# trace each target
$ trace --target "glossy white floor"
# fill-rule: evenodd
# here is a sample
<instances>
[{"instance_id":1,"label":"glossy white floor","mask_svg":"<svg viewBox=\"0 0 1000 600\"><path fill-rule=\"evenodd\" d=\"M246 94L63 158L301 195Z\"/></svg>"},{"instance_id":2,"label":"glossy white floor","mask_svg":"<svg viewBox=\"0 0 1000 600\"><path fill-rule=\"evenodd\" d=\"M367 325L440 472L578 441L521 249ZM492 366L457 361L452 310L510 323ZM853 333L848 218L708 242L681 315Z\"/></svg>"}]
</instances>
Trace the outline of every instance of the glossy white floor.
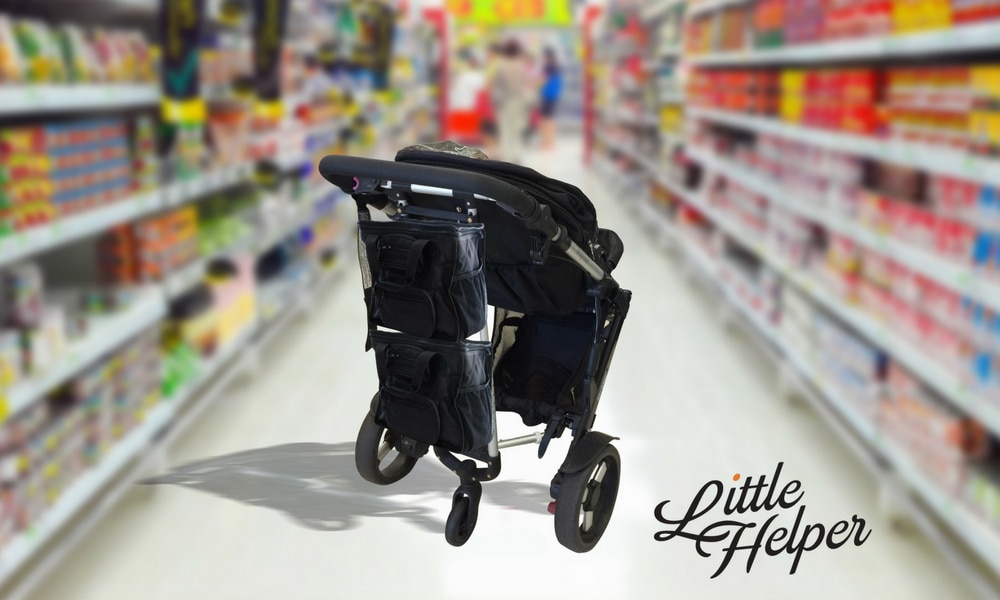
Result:
<instances>
[{"instance_id":1,"label":"glossy white floor","mask_svg":"<svg viewBox=\"0 0 1000 600\"><path fill-rule=\"evenodd\" d=\"M619 436L623 475L617 508L606 536L592 553L577 556L558 545L546 507L548 482L565 454L566 442L560 439L540 462L533 447L506 450L500 480L486 484L477 530L465 548L451 548L443 538L444 521L457 480L432 460L423 460L409 477L390 489L368 485L355 474L351 452L354 438L376 382L372 356L363 352L364 321L359 279L352 267L309 320L296 323L266 357L257 378L234 387L175 448L170 463L177 466L209 458L172 476L179 485L158 485L152 494L134 493L37 592L37 598L62 599L491 598L854 598L957 599L971 594L936 551L916 535L897 535L878 510L874 483L811 410L779 400L774 391L772 366L737 335L726 334L714 320L713 306L681 276L674 263L653 246L610 192L581 168L578 145L566 143L557 154L531 161L541 171L582 184L597 205L602 225L619 231L628 248L616 279L634 291L634 301L603 399L596 428ZM654 541L654 533L666 527L653 518L656 504L668 499L667 516L679 519L705 482L771 474L783 460L782 482L801 479L806 525L863 516L872 532L866 543L804 553L794 576L789 574L793 556L760 553L747 575L747 551L740 551L720 577L712 579L727 543L705 545L710 558L699 557L691 540ZM793 525L797 507L772 513L746 513L732 518L760 523L778 513L773 527ZM500 418L501 436L510 437L523 431L518 419ZM688 528L696 533L718 518L703 517Z\"/></svg>"}]
</instances>

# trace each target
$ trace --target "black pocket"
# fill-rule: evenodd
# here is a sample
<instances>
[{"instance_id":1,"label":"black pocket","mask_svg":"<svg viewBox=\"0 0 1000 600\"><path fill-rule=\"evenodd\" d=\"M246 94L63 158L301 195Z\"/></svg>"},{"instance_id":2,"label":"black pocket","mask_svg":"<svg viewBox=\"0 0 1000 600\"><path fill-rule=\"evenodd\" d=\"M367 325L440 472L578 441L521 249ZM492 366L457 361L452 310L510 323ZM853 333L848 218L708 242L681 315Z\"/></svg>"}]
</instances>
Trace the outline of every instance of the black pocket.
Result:
<instances>
[{"instance_id":1,"label":"black pocket","mask_svg":"<svg viewBox=\"0 0 1000 600\"><path fill-rule=\"evenodd\" d=\"M430 399L414 393L384 388L381 392L380 397L386 420L384 424L395 433L411 438L421 443L432 444L441 437L441 421L435 403Z\"/></svg>"},{"instance_id":2,"label":"black pocket","mask_svg":"<svg viewBox=\"0 0 1000 600\"><path fill-rule=\"evenodd\" d=\"M386 327L406 332L421 337L434 337L436 321L435 305L431 297L426 291L417 288L382 285L375 288L371 311L373 320L382 324Z\"/></svg>"},{"instance_id":3,"label":"black pocket","mask_svg":"<svg viewBox=\"0 0 1000 600\"><path fill-rule=\"evenodd\" d=\"M483 268L478 271L456 279L451 286L449 297L457 327L463 332L467 332L466 337L485 328L486 324L486 312L484 308L487 303L487 290Z\"/></svg>"},{"instance_id":4,"label":"black pocket","mask_svg":"<svg viewBox=\"0 0 1000 600\"><path fill-rule=\"evenodd\" d=\"M422 339L402 334L375 331L371 334L380 381L379 415L384 415L384 425L395 432L412 438L419 442L458 452L466 452L483 447L493 438L492 371L492 349L488 343L463 341L451 343Z\"/></svg>"},{"instance_id":5,"label":"black pocket","mask_svg":"<svg viewBox=\"0 0 1000 600\"><path fill-rule=\"evenodd\" d=\"M364 221L360 223L360 234L365 253L362 259L364 281L372 288L365 298L370 298L369 315L372 323L412 335L451 341L464 339L482 329L486 322L486 287L483 265L484 242L482 225L399 220L390 222Z\"/></svg>"},{"instance_id":6,"label":"black pocket","mask_svg":"<svg viewBox=\"0 0 1000 600\"><path fill-rule=\"evenodd\" d=\"M456 399L456 407L461 417L466 446L470 449L485 447L492 440L494 425L492 395L491 388L487 385L461 391Z\"/></svg>"}]
</instances>

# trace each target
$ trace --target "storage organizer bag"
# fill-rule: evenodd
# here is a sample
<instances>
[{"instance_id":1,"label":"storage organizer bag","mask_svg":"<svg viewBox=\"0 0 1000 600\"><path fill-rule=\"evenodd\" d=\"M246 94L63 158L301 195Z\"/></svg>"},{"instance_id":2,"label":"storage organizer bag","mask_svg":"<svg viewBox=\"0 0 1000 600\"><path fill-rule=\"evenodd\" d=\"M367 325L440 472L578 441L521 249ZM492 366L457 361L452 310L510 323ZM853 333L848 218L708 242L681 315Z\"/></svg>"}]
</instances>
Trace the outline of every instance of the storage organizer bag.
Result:
<instances>
[{"instance_id":1,"label":"storage organizer bag","mask_svg":"<svg viewBox=\"0 0 1000 600\"><path fill-rule=\"evenodd\" d=\"M498 310L493 339L495 356L495 401L498 410L518 413L526 425L532 426L546 422L558 408L572 414L579 414L583 409L576 400L584 395L583 378L594 339L597 316L592 313L578 313L570 315L526 315L512 311Z\"/></svg>"},{"instance_id":2,"label":"storage organizer bag","mask_svg":"<svg viewBox=\"0 0 1000 600\"><path fill-rule=\"evenodd\" d=\"M484 241L482 224L463 224L411 220L386 222L360 221L360 240L364 250L362 264L370 321L374 324L419 337L456 341L464 339L484 328L486 321L486 285L483 267Z\"/></svg>"},{"instance_id":3,"label":"storage organizer bag","mask_svg":"<svg viewBox=\"0 0 1000 600\"><path fill-rule=\"evenodd\" d=\"M397 434L412 438L418 442L461 453L485 447L493 437L492 364L492 348L488 342L459 341L451 343L424 339L403 334L376 331L371 334L380 383L380 394L375 417L376 422Z\"/></svg>"}]
</instances>

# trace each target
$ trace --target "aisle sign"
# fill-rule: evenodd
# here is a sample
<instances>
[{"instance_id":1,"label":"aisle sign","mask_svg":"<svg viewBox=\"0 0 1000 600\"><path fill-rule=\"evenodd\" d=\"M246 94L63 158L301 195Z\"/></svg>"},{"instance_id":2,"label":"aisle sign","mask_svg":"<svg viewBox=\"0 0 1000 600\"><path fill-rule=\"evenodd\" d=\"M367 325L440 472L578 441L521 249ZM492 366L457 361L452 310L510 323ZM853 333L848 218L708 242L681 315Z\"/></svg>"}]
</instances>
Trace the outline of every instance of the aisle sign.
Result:
<instances>
[{"instance_id":1,"label":"aisle sign","mask_svg":"<svg viewBox=\"0 0 1000 600\"><path fill-rule=\"evenodd\" d=\"M205 105L200 96L199 83L199 46L204 15L204 0L161 0L159 25L162 44L162 84L164 92L162 111L164 120L169 123L182 123L203 122L205 118Z\"/></svg>"},{"instance_id":2,"label":"aisle sign","mask_svg":"<svg viewBox=\"0 0 1000 600\"><path fill-rule=\"evenodd\" d=\"M257 98L255 113L260 117L278 119L284 117L284 106L281 100L281 59L288 3L284 0L254 0L253 44L255 89Z\"/></svg>"},{"instance_id":3,"label":"aisle sign","mask_svg":"<svg viewBox=\"0 0 1000 600\"><path fill-rule=\"evenodd\" d=\"M572 24L572 15L567 0L446 0L447 10L458 23L473 23L485 25L533 25L568 26Z\"/></svg>"}]
</instances>

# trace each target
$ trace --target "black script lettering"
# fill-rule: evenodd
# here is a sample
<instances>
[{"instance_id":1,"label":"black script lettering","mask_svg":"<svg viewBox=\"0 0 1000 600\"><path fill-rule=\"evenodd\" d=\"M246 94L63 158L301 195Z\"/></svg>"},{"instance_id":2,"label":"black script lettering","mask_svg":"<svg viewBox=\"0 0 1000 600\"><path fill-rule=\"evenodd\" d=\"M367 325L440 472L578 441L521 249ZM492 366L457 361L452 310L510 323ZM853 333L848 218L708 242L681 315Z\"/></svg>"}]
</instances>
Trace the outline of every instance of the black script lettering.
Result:
<instances>
[{"instance_id":1,"label":"black script lettering","mask_svg":"<svg viewBox=\"0 0 1000 600\"><path fill-rule=\"evenodd\" d=\"M779 462L776 467L775 472L771 480L771 484L769 488L763 504L764 508L769 511L774 509L776 505L775 501L772 497L776 492L778 488L778 482L783 465L783 462Z\"/></svg>"},{"instance_id":2,"label":"black script lettering","mask_svg":"<svg viewBox=\"0 0 1000 600\"><path fill-rule=\"evenodd\" d=\"M801 488L801 482L798 480L792 480L786 485L781 494L778 503L783 509L789 509L800 501L804 495L804 491L795 498L789 501L786 497L790 494L793 494Z\"/></svg>"},{"instance_id":3,"label":"black script lettering","mask_svg":"<svg viewBox=\"0 0 1000 600\"><path fill-rule=\"evenodd\" d=\"M766 545L765 550L769 556L776 556L785 550L781 547L772 547L772 543L777 543L784 539L788 534L788 529L779 526L771 535Z\"/></svg>"},{"instance_id":4,"label":"black script lettering","mask_svg":"<svg viewBox=\"0 0 1000 600\"><path fill-rule=\"evenodd\" d=\"M795 550L793 546L795 538L804 514L805 506L801 505L796 515L796 518L790 531L788 541L785 546L785 551L789 554L793 554Z\"/></svg>"},{"instance_id":5,"label":"black script lettering","mask_svg":"<svg viewBox=\"0 0 1000 600\"><path fill-rule=\"evenodd\" d=\"M795 479L779 486L783 462L778 464L770 481L764 476L744 478L741 485L731 485L728 490L722 481L712 480L702 486L680 519L669 519L665 512L670 501L662 501L654 509L655 519L669 527L654 534L655 541L666 541L677 537L692 540L699 555L705 558L711 557L711 544L720 543L722 556L715 572L711 575L713 579L724 573L739 551L747 551L745 570L750 573L762 547L768 556L787 554L792 557L789 574L795 574L804 554L825 546L836 550L850 541L860 547L870 536L871 532L863 518L853 515L851 520L838 521L828 528L822 524L807 524L805 517L806 506L801 502L805 494L801 481ZM750 513L769 512L764 522L755 521L722 520L700 529L696 522L718 508L726 515ZM798 506L791 528L777 527L774 521L784 514L778 508L787 510ZM739 472L731 477L734 482L740 481L741 477Z\"/></svg>"},{"instance_id":6,"label":"black script lettering","mask_svg":"<svg viewBox=\"0 0 1000 600\"><path fill-rule=\"evenodd\" d=\"M791 567L790 574L795 574L799 562L803 552L814 550L820 546L824 540L825 528L820 524L808 525L804 528L801 543L797 548L793 562ZM809 539L810 533L816 533L816 539L811 545L807 545Z\"/></svg>"},{"instance_id":7,"label":"black script lettering","mask_svg":"<svg viewBox=\"0 0 1000 600\"><path fill-rule=\"evenodd\" d=\"M869 529L862 539L861 535L865 527L865 520L853 514L852 518L852 522L859 526L856 535L855 533L854 546L860 546L867 540L871 533Z\"/></svg>"},{"instance_id":8,"label":"black script lettering","mask_svg":"<svg viewBox=\"0 0 1000 600\"><path fill-rule=\"evenodd\" d=\"M769 528L778 515L772 515L763 524L758 532L753 544L741 546L738 545L742 534L745 530L755 528L756 523L748 523L737 531L732 540L729 546L724 549L725 555L722 562L717 570L710 578L714 578L721 574L728 566L737 550L749 550L749 554L746 562L746 572L750 573L757 554L762 545Z\"/></svg>"},{"instance_id":9,"label":"black script lettering","mask_svg":"<svg viewBox=\"0 0 1000 600\"><path fill-rule=\"evenodd\" d=\"M724 514L730 515L734 512L744 512L740 508L740 504L742 500L737 501L736 506L733 506L734 497L736 490L741 488L732 487L729 491L723 509ZM744 481L744 486L745 488L746 481Z\"/></svg>"},{"instance_id":10,"label":"black script lettering","mask_svg":"<svg viewBox=\"0 0 1000 600\"><path fill-rule=\"evenodd\" d=\"M690 522L703 516L707 513L718 503L724 487L721 481L713 480L703 486L693 500L685 516L679 520L670 520L663 516L663 510L670 500L662 502L654 509L654 516L659 522L669 525L679 525L675 530L657 532L653 537L658 541L666 541L675 537L682 537L695 540L697 536L683 532L684 527ZM696 512L704 496L710 488L715 488L715 496L701 512Z\"/></svg>"},{"instance_id":11,"label":"black script lettering","mask_svg":"<svg viewBox=\"0 0 1000 600\"><path fill-rule=\"evenodd\" d=\"M832 549L837 549L846 543L850 538L850 533L840 541L835 541L834 536L847 532L851 525L846 521L839 521L834 524L828 533L827 540L827 546Z\"/></svg>"},{"instance_id":12,"label":"black script lettering","mask_svg":"<svg viewBox=\"0 0 1000 600\"><path fill-rule=\"evenodd\" d=\"M761 494L764 488L769 487L762 475L755 485L751 486L754 490L753 496L750 501L750 510L757 513L765 507L761 503Z\"/></svg>"}]
</instances>

